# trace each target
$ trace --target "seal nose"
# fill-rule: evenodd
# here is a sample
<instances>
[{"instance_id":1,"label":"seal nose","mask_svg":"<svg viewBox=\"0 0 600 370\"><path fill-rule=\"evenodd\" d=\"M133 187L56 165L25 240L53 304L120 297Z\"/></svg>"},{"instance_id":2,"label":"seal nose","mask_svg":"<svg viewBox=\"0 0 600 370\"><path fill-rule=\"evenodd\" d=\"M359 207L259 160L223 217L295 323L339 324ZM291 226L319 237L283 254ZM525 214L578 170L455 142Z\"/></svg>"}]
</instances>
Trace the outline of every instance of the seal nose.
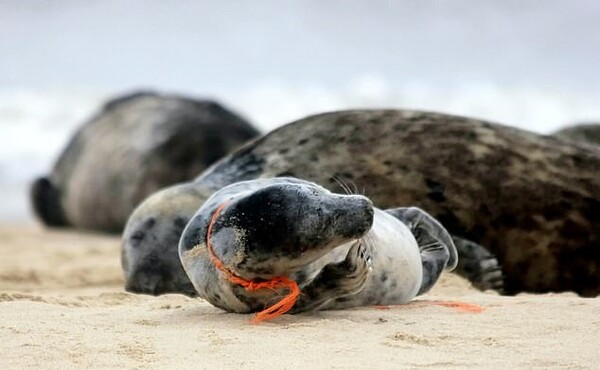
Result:
<instances>
[{"instance_id":1,"label":"seal nose","mask_svg":"<svg viewBox=\"0 0 600 370\"><path fill-rule=\"evenodd\" d=\"M141 294L145 293L133 282L129 281L130 282L126 282L125 288L125 292L126 291L130 293Z\"/></svg>"},{"instance_id":2,"label":"seal nose","mask_svg":"<svg viewBox=\"0 0 600 370\"><path fill-rule=\"evenodd\" d=\"M339 204L339 208L333 213L338 222L339 232L346 237L353 238L359 237L366 233L372 226L374 215L374 207L371 200L361 195L340 195L341 199L338 199Z\"/></svg>"},{"instance_id":3,"label":"seal nose","mask_svg":"<svg viewBox=\"0 0 600 370\"><path fill-rule=\"evenodd\" d=\"M158 276L153 277L146 274L142 274L133 279L126 282L125 289L126 291L131 293L152 295L156 296L164 293L160 279Z\"/></svg>"}]
</instances>

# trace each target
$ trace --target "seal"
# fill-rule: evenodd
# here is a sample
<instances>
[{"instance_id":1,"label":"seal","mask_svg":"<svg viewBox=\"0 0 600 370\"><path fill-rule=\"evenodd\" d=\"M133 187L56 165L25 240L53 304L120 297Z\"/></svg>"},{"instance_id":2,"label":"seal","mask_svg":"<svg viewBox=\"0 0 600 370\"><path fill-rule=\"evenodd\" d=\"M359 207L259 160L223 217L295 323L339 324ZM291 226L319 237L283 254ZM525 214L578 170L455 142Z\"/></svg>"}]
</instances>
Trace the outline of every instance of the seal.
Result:
<instances>
[{"instance_id":1,"label":"seal","mask_svg":"<svg viewBox=\"0 0 600 370\"><path fill-rule=\"evenodd\" d=\"M47 226L69 227L108 232L121 232L127 219L133 210L145 197L163 187L193 178L208 166L243 143L258 135L258 131L243 119L214 102L198 100L143 91L122 96L107 102L98 114L79 128L58 159L50 175L35 180L31 189L31 203L38 218Z\"/></svg>"},{"instance_id":2,"label":"seal","mask_svg":"<svg viewBox=\"0 0 600 370\"><path fill-rule=\"evenodd\" d=\"M181 231L173 222L187 223L209 196L229 184L252 179L290 176L314 182L334 192L340 192L342 183L360 189L380 209L412 205L428 212L451 233L460 258L456 272L482 289L497 289L508 295L523 292L574 291L583 296L594 296L600 293L600 206L600 148L579 145L560 139L476 119L428 112L395 110L358 110L321 114L290 123L242 147L209 168L194 181L155 193L137 208L131 216L123 235L123 263L127 289L134 292L157 294L170 292L144 282L186 277L183 267L170 263L175 260ZM180 194L185 194L187 205L172 206ZM184 284L187 279L176 283L162 283L160 287ZM156 277L156 269L170 273ZM149 279L138 277L152 275Z\"/></svg>"},{"instance_id":3,"label":"seal","mask_svg":"<svg viewBox=\"0 0 600 370\"><path fill-rule=\"evenodd\" d=\"M385 211L375 208L369 199L361 195L336 194L314 183L292 178L276 178L245 181L226 186L211 196L187 224L179 243L179 253L183 266L200 297L229 312L246 313L261 311L285 292L286 285L276 288L250 288L239 285L246 281L255 284L280 279L299 287L296 300L278 315L290 309L292 313L324 309L338 309L368 305L403 304L428 291L435 283L444 269L453 269L457 262L457 253L450 236L444 228L425 212L417 208L401 208Z\"/></svg>"}]
</instances>

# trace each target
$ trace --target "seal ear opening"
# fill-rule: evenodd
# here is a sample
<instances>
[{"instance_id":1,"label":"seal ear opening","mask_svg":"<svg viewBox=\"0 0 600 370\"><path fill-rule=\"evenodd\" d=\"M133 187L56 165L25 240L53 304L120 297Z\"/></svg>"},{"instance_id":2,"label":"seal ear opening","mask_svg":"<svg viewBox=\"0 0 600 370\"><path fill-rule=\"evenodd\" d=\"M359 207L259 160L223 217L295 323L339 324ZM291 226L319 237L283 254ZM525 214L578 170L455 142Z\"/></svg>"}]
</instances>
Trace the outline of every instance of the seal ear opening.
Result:
<instances>
[{"instance_id":1,"label":"seal ear opening","mask_svg":"<svg viewBox=\"0 0 600 370\"><path fill-rule=\"evenodd\" d=\"M58 227L67 226L68 224L64 216L64 213L60 204L59 193L58 189L53 185L49 178L45 177L42 177L35 180L32 184L30 192L31 200L34 212L39 219L46 225L52 227Z\"/></svg>"}]
</instances>

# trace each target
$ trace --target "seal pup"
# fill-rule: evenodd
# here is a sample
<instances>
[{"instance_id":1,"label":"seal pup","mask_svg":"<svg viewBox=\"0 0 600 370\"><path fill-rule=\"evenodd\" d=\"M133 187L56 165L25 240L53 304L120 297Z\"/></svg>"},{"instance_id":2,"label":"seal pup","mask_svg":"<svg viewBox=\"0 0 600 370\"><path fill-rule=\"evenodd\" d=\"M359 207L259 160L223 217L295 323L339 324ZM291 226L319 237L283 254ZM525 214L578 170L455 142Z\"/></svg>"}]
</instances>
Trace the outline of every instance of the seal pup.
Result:
<instances>
[{"instance_id":1,"label":"seal pup","mask_svg":"<svg viewBox=\"0 0 600 370\"><path fill-rule=\"evenodd\" d=\"M134 278L154 268L145 261L175 261L164 257L167 253L175 256L180 234L174 224L175 218L187 222L212 193L234 182L265 177L291 176L315 182L335 192L340 190L339 179L364 191L377 207L384 208L413 205L425 210L441 223L453 236L460 258L456 271L480 288L501 290L508 295L522 292L574 291L587 297L600 294L600 205L600 149L480 120L429 112L394 110L358 110L327 113L313 116L288 124L244 146L209 168L193 182L152 194L131 216L123 236L123 253L127 261L124 268L128 288L133 292L165 293ZM192 204L176 209L170 204L180 191ZM181 265L161 266L161 271L180 271L174 276L185 277ZM152 219L151 228L145 223ZM503 271L499 275L498 262Z\"/></svg>"},{"instance_id":2,"label":"seal pup","mask_svg":"<svg viewBox=\"0 0 600 370\"><path fill-rule=\"evenodd\" d=\"M121 232L127 219L133 210L145 197L163 187L193 178L208 166L243 143L258 135L258 131L243 119L215 102L196 100L173 95L164 95L152 92L138 92L119 97L106 103L98 114L79 128L58 159L50 175L35 180L31 189L31 200L35 214L46 226L69 227L108 232Z\"/></svg>"},{"instance_id":3,"label":"seal pup","mask_svg":"<svg viewBox=\"0 0 600 370\"><path fill-rule=\"evenodd\" d=\"M322 309L338 309L365 305L402 304L427 291L436 283L444 268L453 269L457 262L457 252L447 231L425 212L417 208L403 208L385 211L374 208L372 202L364 196L335 194L316 184L292 178L276 178L245 181L224 187L209 198L192 218L184 230L179 245L179 253L183 266L200 297L229 312L246 313L259 311L271 304L285 289L246 289L235 281L265 282L275 278L289 279L299 286L301 294L290 308L293 313Z\"/></svg>"}]
</instances>

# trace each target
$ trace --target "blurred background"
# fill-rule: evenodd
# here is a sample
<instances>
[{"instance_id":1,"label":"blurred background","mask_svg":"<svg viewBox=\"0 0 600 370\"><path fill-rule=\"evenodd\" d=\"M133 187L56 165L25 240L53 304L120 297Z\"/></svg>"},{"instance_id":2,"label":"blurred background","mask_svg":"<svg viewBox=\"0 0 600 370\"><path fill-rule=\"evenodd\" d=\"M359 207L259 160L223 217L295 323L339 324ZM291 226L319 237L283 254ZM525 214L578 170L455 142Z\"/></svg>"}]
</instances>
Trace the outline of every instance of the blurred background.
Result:
<instances>
[{"instance_id":1,"label":"blurred background","mask_svg":"<svg viewBox=\"0 0 600 370\"><path fill-rule=\"evenodd\" d=\"M216 99L266 131L306 115L331 110L360 107L388 107L432 110L488 119L546 134L571 123L600 120L600 0L541 1L529 0L477 1L383 1L379 0L293 1L211 1L109 0L94 2L71 0L0 0L0 194L0 222L32 222L27 199L28 184L35 175L46 173L77 126L94 113L104 99L135 89L146 88Z\"/></svg>"}]
</instances>

